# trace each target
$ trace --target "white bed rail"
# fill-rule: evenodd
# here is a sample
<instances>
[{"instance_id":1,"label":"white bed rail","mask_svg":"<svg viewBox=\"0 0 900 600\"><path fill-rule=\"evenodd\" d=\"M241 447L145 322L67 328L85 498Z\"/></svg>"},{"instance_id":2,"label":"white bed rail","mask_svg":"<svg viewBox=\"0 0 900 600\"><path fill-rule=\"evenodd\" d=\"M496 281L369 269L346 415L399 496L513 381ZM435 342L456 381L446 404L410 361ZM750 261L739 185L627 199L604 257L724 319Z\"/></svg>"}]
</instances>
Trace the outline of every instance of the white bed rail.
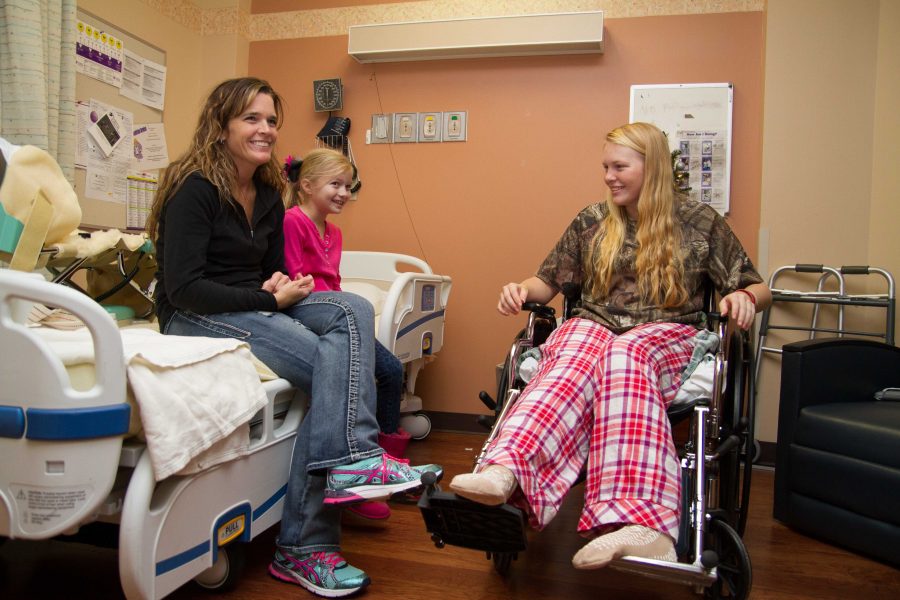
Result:
<instances>
[{"instance_id":1,"label":"white bed rail","mask_svg":"<svg viewBox=\"0 0 900 600\"><path fill-rule=\"evenodd\" d=\"M126 374L121 340L115 323L101 306L83 294L33 275L9 270L0 270L0 346L3 350L0 364L0 535L12 538L44 539L75 529L81 522L90 520L113 486L123 437L127 432L130 409L126 401ZM65 307L81 319L91 332L96 360L96 377L93 387L84 391L74 390L63 365L46 343L13 317L22 301Z\"/></svg>"},{"instance_id":2,"label":"white bed rail","mask_svg":"<svg viewBox=\"0 0 900 600\"><path fill-rule=\"evenodd\" d=\"M392 253L359 251L344 251L341 263L342 287L346 290L365 296L376 305L376 337L386 347L394 352L402 362L408 362L439 351L443 342L443 317L452 284L450 276L436 275L425 261L413 256ZM365 286L373 286L383 293L383 301L374 301L366 291ZM399 269L404 265L415 268L420 272Z\"/></svg>"}]
</instances>

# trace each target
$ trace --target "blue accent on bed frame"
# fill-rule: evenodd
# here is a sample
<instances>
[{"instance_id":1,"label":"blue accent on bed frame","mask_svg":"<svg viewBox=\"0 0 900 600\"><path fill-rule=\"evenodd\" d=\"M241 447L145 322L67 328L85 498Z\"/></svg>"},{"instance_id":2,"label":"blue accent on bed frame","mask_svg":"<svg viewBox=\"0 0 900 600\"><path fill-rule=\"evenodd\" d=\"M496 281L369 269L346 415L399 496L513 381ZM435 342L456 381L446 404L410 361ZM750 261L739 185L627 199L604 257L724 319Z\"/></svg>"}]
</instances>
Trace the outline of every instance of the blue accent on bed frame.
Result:
<instances>
[{"instance_id":1,"label":"blue accent on bed frame","mask_svg":"<svg viewBox=\"0 0 900 600\"><path fill-rule=\"evenodd\" d=\"M49 409L29 408L26 412L27 428L25 438L35 440L55 440L59 441L89 439L123 435L129 430L130 407L126 402L108 406L68 409Z\"/></svg>"},{"instance_id":2,"label":"blue accent on bed frame","mask_svg":"<svg viewBox=\"0 0 900 600\"><path fill-rule=\"evenodd\" d=\"M287 484L285 484L268 499L253 511L252 518L255 521L264 514L286 494Z\"/></svg>"},{"instance_id":3,"label":"blue accent on bed frame","mask_svg":"<svg viewBox=\"0 0 900 600\"><path fill-rule=\"evenodd\" d=\"M20 438L24 435L25 427L25 421L24 412L21 407L13 406L0 406L0 437L11 438Z\"/></svg>"},{"instance_id":4,"label":"blue accent on bed frame","mask_svg":"<svg viewBox=\"0 0 900 600\"><path fill-rule=\"evenodd\" d=\"M397 338L398 340L424 323L437 318L442 317L445 313L444 309L421 318L413 322L407 326L399 330L398 331Z\"/></svg>"}]
</instances>

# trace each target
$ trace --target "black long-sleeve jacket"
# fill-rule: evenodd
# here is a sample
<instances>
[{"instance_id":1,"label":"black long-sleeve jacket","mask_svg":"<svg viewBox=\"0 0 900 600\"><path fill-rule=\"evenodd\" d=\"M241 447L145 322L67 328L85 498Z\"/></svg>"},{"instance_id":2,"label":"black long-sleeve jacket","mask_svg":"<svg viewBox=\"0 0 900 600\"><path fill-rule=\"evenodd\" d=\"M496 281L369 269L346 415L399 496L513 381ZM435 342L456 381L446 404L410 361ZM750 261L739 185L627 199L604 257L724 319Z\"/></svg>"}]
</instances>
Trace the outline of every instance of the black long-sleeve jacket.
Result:
<instances>
[{"instance_id":1,"label":"black long-sleeve jacket","mask_svg":"<svg viewBox=\"0 0 900 600\"><path fill-rule=\"evenodd\" d=\"M159 221L157 241L157 259L158 263L156 297L160 328L164 328L176 309L205 314L254 310L278 310L274 294L261 289L261 285L276 271L284 272L283 247L283 227L284 207L277 191L262 183L256 182L257 195L251 224L237 205L222 202L214 185L197 172L188 176L183 184L164 206Z\"/></svg>"}]
</instances>

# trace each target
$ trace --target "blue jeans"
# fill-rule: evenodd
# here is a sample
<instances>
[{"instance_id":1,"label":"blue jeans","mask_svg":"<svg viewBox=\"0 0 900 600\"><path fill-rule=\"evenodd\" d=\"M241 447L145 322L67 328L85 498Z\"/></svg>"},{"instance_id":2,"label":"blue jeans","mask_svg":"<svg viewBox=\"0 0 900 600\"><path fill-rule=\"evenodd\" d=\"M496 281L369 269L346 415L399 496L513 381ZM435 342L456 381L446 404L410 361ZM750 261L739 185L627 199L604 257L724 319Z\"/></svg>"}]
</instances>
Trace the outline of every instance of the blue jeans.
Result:
<instances>
[{"instance_id":1,"label":"blue jeans","mask_svg":"<svg viewBox=\"0 0 900 600\"><path fill-rule=\"evenodd\" d=\"M388 349L376 340L375 345L375 373L377 396L376 418L381 431L388 434L397 432L399 425L399 416L403 387L403 368L398 358Z\"/></svg>"},{"instance_id":2,"label":"blue jeans","mask_svg":"<svg viewBox=\"0 0 900 600\"><path fill-rule=\"evenodd\" d=\"M383 454L377 443L376 400L374 370L374 315L372 305L361 297L345 292L322 292L312 294L297 304L278 312L253 311L202 315L178 310L163 329L165 334L236 338L248 343L253 353L276 373L310 395L309 411L302 422L295 441L278 545L293 552L338 551L340 539L340 511L323 505L326 469Z\"/></svg>"}]
</instances>

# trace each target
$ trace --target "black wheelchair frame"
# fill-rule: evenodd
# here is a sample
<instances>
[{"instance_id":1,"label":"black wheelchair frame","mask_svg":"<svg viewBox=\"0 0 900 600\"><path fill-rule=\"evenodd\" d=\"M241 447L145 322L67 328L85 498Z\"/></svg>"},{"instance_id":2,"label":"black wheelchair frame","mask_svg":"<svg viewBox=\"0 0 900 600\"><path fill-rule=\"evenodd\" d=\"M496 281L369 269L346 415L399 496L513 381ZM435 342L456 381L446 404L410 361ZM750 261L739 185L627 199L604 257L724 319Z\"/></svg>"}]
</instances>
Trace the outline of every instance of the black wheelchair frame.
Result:
<instances>
[{"instance_id":1,"label":"black wheelchair frame","mask_svg":"<svg viewBox=\"0 0 900 600\"><path fill-rule=\"evenodd\" d=\"M674 429L677 424L690 418L688 438L678 446L682 471L682 516L676 549L680 562L670 562L627 556L611 561L610 568L688 585L708 598L748 598L752 582L752 566L742 536L746 527L754 447L754 425L753 354L750 348L750 337L710 310L707 324L720 336L720 348L716 355L713 394L670 409L668 415ZM498 573L505 575L518 554L527 548L526 519L522 510L507 504L491 508L443 491L433 482L422 478L428 484L418 504L427 528L437 548L449 544L484 551ZM555 310L545 305L527 303L522 307L529 312L527 325L513 342L499 378L497 402L484 391L479 397L495 414L494 418L484 415L478 420L492 431L475 461L476 472L505 415L525 386L516 373L517 359L522 352L543 342L556 327ZM567 318L574 306L574 294L566 294L563 312ZM707 306L712 306L712 295L707 294Z\"/></svg>"}]
</instances>

